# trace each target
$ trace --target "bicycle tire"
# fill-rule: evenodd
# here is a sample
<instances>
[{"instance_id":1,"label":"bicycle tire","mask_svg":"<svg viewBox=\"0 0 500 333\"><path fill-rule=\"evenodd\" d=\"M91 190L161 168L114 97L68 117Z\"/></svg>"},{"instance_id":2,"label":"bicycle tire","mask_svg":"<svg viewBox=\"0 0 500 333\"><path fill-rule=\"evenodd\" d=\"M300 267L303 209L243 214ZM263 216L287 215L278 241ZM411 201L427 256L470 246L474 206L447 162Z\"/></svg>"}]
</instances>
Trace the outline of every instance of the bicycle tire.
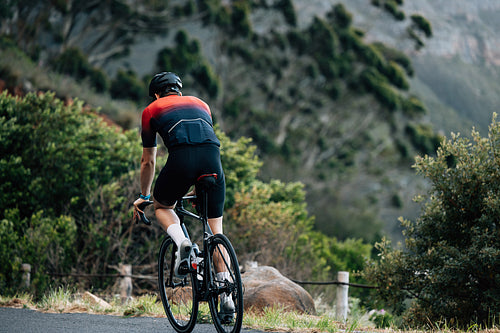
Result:
<instances>
[{"instance_id":1,"label":"bicycle tire","mask_svg":"<svg viewBox=\"0 0 500 333\"><path fill-rule=\"evenodd\" d=\"M210 292L208 300L214 326L219 333L237 333L241 330L243 318L243 290L240 271L235 251L227 237L221 234L213 235L209 240L209 258L210 266L208 271L209 277L209 290ZM216 277L216 269L214 261L214 256L221 255L225 251L227 254L223 261L223 265L229 274L229 278L226 278L222 281ZM224 293L229 294L233 300L234 306L234 310L230 316L228 312L224 313L220 307L219 296ZM221 270L221 266L218 266L219 270Z\"/></svg>"},{"instance_id":2,"label":"bicycle tire","mask_svg":"<svg viewBox=\"0 0 500 333\"><path fill-rule=\"evenodd\" d=\"M175 277L173 273L175 258L176 245L170 237L166 237L161 244L158 260L158 286L164 310L170 323L175 330L180 333L188 333L192 331L196 323L198 312L197 285L196 278L196 273L190 273L182 279Z\"/></svg>"}]
</instances>

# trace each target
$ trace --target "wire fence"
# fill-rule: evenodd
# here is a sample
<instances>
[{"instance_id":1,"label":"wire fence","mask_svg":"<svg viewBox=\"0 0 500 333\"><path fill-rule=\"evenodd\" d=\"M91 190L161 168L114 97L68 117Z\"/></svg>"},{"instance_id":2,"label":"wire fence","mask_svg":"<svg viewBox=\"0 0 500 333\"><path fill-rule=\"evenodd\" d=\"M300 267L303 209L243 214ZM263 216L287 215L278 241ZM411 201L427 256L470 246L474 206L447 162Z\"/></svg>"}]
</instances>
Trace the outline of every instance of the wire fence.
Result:
<instances>
[{"instance_id":1,"label":"wire fence","mask_svg":"<svg viewBox=\"0 0 500 333\"><path fill-rule=\"evenodd\" d=\"M121 264L117 267L113 267L119 271L119 273L113 274L97 274L75 273L60 273L48 272L47 274L52 276L61 277L92 278L114 278L119 279L118 283L120 287L120 294L123 299L130 299L132 296L132 287L133 289L132 279L139 280L146 280L153 281L157 280L157 276L137 274L132 274L132 265L123 265ZM349 272L338 272L338 280L330 281L304 281L287 278L291 281L300 285L337 285L336 312L337 319L346 320L348 309L348 287L370 289L379 289L379 287L349 282ZM28 287L30 283L30 274L31 266L28 264L23 264L23 284ZM256 263L251 267L257 267Z\"/></svg>"}]
</instances>

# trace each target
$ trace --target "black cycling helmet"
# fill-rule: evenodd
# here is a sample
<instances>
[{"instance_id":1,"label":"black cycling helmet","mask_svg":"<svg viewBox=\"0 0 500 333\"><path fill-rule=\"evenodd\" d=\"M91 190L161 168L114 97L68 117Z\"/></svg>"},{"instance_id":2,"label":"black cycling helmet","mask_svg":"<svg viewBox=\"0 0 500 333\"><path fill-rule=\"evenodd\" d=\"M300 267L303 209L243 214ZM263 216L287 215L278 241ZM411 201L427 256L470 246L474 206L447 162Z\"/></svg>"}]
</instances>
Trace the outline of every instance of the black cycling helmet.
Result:
<instances>
[{"instance_id":1,"label":"black cycling helmet","mask_svg":"<svg viewBox=\"0 0 500 333\"><path fill-rule=\"evenodd\" d=\"M174 92L179 93L182 88L182 82L180 78L177 74L170 72L163 72L155 75L151 81L149 87L149 97L155 97L155 93L160 94L167 92Z\"/></svg>"}]
</instances>

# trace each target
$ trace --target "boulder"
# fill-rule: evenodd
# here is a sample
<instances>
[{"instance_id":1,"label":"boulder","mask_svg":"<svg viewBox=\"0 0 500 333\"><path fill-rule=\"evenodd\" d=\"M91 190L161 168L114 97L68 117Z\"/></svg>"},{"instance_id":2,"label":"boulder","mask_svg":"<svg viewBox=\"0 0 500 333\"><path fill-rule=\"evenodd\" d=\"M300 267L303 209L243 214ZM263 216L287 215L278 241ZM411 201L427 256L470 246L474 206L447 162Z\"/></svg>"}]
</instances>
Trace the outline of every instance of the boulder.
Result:
<instances>
[{"instance_id":1,"label":"boulder","mask_svg":"<svg viewBox=\"0 0 500 333\"><path fill-rule=\"evenodd\" d=\"M108 309L112 307L109 303L87 291L83 294L82 299L87 302L91 305L95 306L99 306L103 308L104 309Z\"/></svg>"},{"instance_id":2,"label":"boulder","mask_svg":"<svg viewBox=\"0 0 500 333\"><path fill-rule=\"evenodd\" d=\"M279 307L285 310L311 314L315 314L315 307L314 302L310 294L303 288L282 275L277 269L267 266L248 268L242 276L242 280L244 288L244 306L245 310L260 311L267 307Z\"/></svg>"}]
</instances>

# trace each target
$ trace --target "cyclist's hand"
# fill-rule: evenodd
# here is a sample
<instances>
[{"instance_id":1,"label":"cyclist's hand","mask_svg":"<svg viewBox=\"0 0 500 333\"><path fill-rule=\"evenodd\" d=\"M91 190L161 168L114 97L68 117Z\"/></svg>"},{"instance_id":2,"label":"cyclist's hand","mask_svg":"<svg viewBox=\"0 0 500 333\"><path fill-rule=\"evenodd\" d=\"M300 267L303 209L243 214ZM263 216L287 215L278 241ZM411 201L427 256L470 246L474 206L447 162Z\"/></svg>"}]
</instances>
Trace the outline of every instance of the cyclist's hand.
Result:
<instances>
[{"instance_id":1,"label":"cyclist's hand","mask_svg":"<svg viewBox=\"0 0 500 333\"><path fill-rule=\"evenodd\" d=\"M140 218L139 216L139 212L144 213L139 207L140 204L146 201L146 200L139 198L133 203L134 206L133 221L137 223L138 222Z\"/></svg>"},{"instance_id":2,"label":"cyclist's hand","mask_svg":"<svg viewBox=\"0 0 500 333\"><path fill-rule=\"evenodd\" d=\"M134 219L137 224L140 219L144 224L149 225L151 225L151 221L147 218L144 212L144 209L149 205L153 204L153 201L147 200L142 198L138 198L134 203Z\"/></svg>"}]
</instances>

